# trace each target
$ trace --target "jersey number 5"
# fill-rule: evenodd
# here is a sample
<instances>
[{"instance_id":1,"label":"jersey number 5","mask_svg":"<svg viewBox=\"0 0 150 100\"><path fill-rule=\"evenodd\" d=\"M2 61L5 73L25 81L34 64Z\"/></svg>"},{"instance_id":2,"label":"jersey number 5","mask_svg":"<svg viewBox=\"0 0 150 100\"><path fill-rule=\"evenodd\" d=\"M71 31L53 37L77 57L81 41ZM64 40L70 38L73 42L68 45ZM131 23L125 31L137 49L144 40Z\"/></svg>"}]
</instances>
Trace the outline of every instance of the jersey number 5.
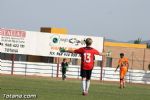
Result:
<instances>
[{"instance_id":1,"label":"jersey number 5","mask_svg":"<svg viewBox=\"0 0 150 100\"><path fill-rule=\"evenodd\" d=\"M91 53L84 53L84 62L89 63L91 62Z\"/></svg>"}]
</instances>

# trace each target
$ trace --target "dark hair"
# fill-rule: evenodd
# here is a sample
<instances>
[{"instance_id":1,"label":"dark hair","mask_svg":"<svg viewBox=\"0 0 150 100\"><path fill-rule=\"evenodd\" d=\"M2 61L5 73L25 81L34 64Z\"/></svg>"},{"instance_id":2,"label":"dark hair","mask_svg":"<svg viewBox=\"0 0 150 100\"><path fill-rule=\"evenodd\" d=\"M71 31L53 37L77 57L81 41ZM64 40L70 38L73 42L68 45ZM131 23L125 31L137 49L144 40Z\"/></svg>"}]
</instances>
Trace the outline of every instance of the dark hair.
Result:
<instances>
[{"instance_id":1,"label":"dark hair","mask_svg":"<svg viewBox=\"0 0 150 100\"><path fill-rule=\"evenodd\" d=\"M88 38L85 40L86 46L90 46L92 43L93 42L91 38Z\"/></svg>"},{"instance_id":2,"label":"dark hair","mask_svg":"<svg viewBox=\"0 0 150 100\"><path fill-rule=\"evenodd\" d=\"M63 61L67 60L68 59L64 58Z\"/></svg>"},{"instance_id":3,"label":"dark hair","mask_svg":"<svg viewBox=\"0 0 150 100\"><path fill-rule=\"evenodd\" d=\"M149 63L148 68L150 71L150 65Z\"/></svg>"},{"instance_id":4,"label":"dark hair","mask_svg":"<svg viewBox=\"0 0 150 100\"><path fill-rule=\"evenodd\" d=\"M124 53L120 53L120 56L124 56Z\"/></svg>"}]
</instances>

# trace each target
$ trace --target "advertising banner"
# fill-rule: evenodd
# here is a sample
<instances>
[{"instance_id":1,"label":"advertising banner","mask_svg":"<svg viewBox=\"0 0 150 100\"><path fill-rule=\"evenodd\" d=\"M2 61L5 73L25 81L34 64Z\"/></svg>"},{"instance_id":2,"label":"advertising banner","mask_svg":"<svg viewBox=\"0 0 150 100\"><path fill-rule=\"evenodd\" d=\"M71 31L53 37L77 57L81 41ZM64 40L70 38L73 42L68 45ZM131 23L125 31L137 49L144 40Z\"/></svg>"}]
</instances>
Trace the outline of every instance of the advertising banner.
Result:
<instances>
[{"instance_id":1,"label":"advertising banner","mask_svg":"<svg viewBox=\"0 0 150 100\"><path fill-rule=\"evenodd\" d=\"M76 35L70 35L56 34L39 32L27 31L18 30L12 29L8 29L0 28L0 52L5 53L18 54L33 55L44 56L59 57L76 58L80 58L80 55L73 53L74 54L65 52L63 53L59 52L59 48L62 47L66 48L67 49L73 49L73 50L81 47L85 47L85 43L84 40L89 37L92 38L93 42L92 47L96 49L100 52L104 51L103 50L103 37L86 36ZM98 60L102 60L102 57L98 56L96 56L97 61Z\"/></svg>"}]
</instances>

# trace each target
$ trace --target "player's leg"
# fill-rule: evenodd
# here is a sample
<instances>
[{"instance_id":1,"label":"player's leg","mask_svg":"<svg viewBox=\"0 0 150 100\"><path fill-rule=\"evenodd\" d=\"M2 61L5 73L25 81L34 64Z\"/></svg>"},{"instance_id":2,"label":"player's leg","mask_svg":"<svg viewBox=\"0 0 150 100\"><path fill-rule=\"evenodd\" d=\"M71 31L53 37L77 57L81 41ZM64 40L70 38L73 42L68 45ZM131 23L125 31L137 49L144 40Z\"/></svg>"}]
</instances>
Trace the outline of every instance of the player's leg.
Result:
<instances>
[{"instance_id":1,"label":"player's leg","mask_svg":"<svg viewBox=\"0 0 150 100\"><path fill-rule=\"evenodd\" d=\"M88 93L90 85L90 79L87 79L86 82L86 93Z\"/></svg>"},{"instance_id":2,"label":"player's leg","mask_svg":"<svg viewBox=\"0 0 150 100\"><path fill-rule=\"evenodd\" d=\"M63 68L62 70L62 80L66 79L65 78L65 72Z\"/></svg>"},{"instance_id":3,"label":"player's leg","mask_svg":"<svg viewBox=\"0 0 150 100\"><path fill-rule=\"evenodd\" d=\"M120 88L123 88L123 71L124 70L120 69Z\"/></svg>"},{"instance_id":4,"label":"player's leg","mask_svg":"<svg viewBox=\"0 0 150 100\"><path fill-rule=\"evenodd\" d=\"M64 73L62 73L62 80L64 80Z\"/></svg>"},{"instance_id":5,"label":"player's leg","mask_svg":"<svg viewBox=\"0 0 150 100\"><path fill-rule=\"evenodd\" d=\"M127 70L127 68L124 68L123 73L123 88L125 88L125 77Z\"/></svg>"},{"instance_id":6,"label":"player's leg","mask_svg":"<svg viewBox=\"0 0 150 100\"><path fill-rule=\"evenodd\" d=\"M62 81L63 79L64 74L63 73L63 69L62 72Z\"/></svg>"},{"instance_id":7,"label":"player's leg","mask_svg":"<svg viewBox=\"0 0 150 100\"><path fill-rule=\"evenodd\" d=\"M125 79L123 79L123 88L125 88Z\"/></svg>"},{"instance_id":8,"label":"player's leg","mask_svg":"<svg viewBox=\"0 0 150 100\"><path fill-rule=\"evenodd\" d=\"M82 94L85 95L86 93L86 77L82 77Z\"/></svg>"},{"instance_id":9,"label":"player's leg","mask_svg":"<svg viewBox=\"0 0 150 100\"><path fill-rule=\"evenodd\" d=\"M122 87L125 88L125 78L124 80L125 75L123 73L122 83Z\"/></svg>"},{"instance_id":10,"label":"player's leg","mask_svg":"<svg viewBox=\"0 0 150 100\"><path fill-rule=\"evenodd\" d=\"M87 70L86 73L87 77L86 75L86 93L88 93L90 85L90 82L92 70Z\"/></svg>"},{"instance_id":11,"label":"player's leg","mask_svg":"<svg viewBox=\"0 0 150 100\"><path fill-rule=\"evenodd\" d=\"M64 80L66 80L66 68L64 71Z\"/></svg>"},{"instance_id":12,"label":"player's leg","mask_svg":"<svg viewBox=\"0 0 150 100\"><path fill-rule=\"evenodd\" d=\"M123 86L123 80L124 79L120 78L120 87L122 90Z\"/></svg>"},{"instance_id":13,"label":"player's leg","mask_svg":"<svg viewBox=\"0 0 150 100\"><path fill-rule=\"evenodd\" d=\"M82 94L85 95L86 89L86 71L82 69L81 70L81 74L80 72L82 79Z\"/></svg>"}]
</instances>

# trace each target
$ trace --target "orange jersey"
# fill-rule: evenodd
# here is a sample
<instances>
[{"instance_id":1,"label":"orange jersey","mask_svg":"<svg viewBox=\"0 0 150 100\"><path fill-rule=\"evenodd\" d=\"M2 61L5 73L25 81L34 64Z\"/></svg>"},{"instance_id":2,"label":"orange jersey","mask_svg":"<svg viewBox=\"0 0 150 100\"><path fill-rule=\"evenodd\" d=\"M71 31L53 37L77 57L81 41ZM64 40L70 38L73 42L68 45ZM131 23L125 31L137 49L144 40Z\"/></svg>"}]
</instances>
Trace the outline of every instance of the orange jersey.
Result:
<instances>
[{"instance_id":1,"label":"orange jersey","mask_svg":"<svg viewBox=\"0 0 150 100\"><path fill-rule=\"evenodd\" d=\"M120 58L118 62L118 64L120 67L120 78L123 79L126 74L129 63L128 62L128 58L127 58L123 57L125 58Z\"/></svg>"},{"instance_id":2,"label":"orange jersey","mask_svg":"<svg viewBox=\"0 0 150 100\"><path fill-rule=\"evenodd\" d=\"M128 64L128 58L123 57L125 58L120 58L118 62L118 66L119 64L120 68L123 67L128 67L129 62Z\"/></svg>"}]
</instances>

